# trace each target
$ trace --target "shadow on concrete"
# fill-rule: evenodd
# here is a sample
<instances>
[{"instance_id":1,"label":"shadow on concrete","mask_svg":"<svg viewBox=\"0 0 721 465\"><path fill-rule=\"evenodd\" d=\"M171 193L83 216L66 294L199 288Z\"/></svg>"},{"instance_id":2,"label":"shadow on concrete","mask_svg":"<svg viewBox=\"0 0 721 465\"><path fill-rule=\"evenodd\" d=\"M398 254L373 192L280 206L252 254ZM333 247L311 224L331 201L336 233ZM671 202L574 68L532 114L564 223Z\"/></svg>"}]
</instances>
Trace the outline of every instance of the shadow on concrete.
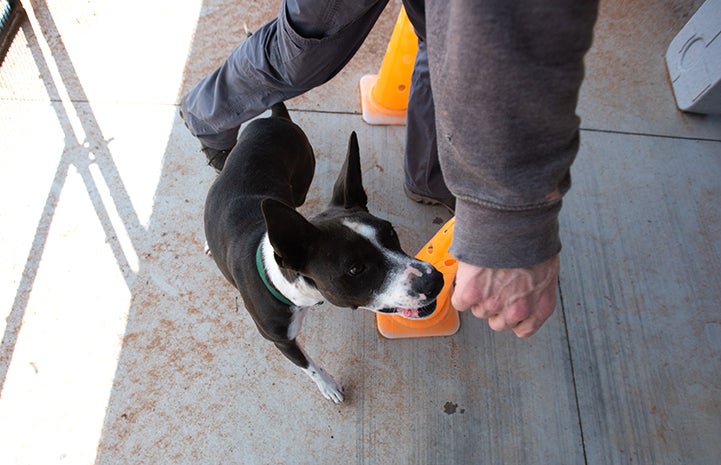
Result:
<instances>
[{"instance_id":1,"label":"shadow on concrete","mask_svg":"<svg viewBox=\"0 0 721 465\"><path fill-rule=\"evenodd\" d=\"M94 209L127 286L132 290L137 276L130 266L109 216L108 207L99 194L97 184L89 169L90 165L96 165L109 189L128 235L132 242L144 232L108 147L110 141L102 138L102 130L93 113L79 106L87 101L82 84L75 71L71 60L51 15L43 17L40 31L35 31L27 18L20 27L28 40L30 49L60 125L65 136L65 146L61 155L38 222L30 251L28 255L2 340L0 364L0 393L4 384L12 358L17 338L25 313L43 252L48 238L48 234L69 169L73 166L81 176ZM42 36L48 43L52 37L51 57L61 71L62 82L55 82L38 42L38 35ZM77 89L81 98L64 102L59 99L58 86ZM74 111L81 124L85 137L78 135L70 122L69 111ZM31 0L33 10L48 9L44 0ZM132 245L137 248L137 242Z\"/></svg>"}]
</instances>

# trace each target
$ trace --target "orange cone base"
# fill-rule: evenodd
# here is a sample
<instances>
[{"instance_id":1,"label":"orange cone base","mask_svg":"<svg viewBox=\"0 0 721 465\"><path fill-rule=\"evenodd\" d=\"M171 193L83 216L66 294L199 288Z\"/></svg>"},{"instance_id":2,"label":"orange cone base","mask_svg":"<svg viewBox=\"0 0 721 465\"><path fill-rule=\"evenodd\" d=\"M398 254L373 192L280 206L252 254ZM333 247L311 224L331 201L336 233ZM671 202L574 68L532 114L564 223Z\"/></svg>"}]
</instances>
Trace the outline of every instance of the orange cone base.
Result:
<instances>
[{"instance_id":1,"label":"orange cone base","mask_svg":"<svg viewBox=\"0 0 721 465\"><path fill-rule=\"evenodd\" d=\"M374 100L372 96L372 91L375 84L378 79L378 74L366 75L361 78L360 83L362 118L365 122L371 125L406 125L406 110L395 110L384 107Z\"/></svg>"},{"instance_id":2,"label":"orange cone base","mask_svg":"<svg viewBox=\"0 0 721 465\"><path fill-rule=\"evenodd\" d=\"M460 329L460 320L458 312L451 304L451 298L454 278L458 265L456 259L448 253L456 217L452 217L417 254L416 258L429 262L437 268L444 276L444 286L437 298L437 310L427 318L418 320L408 319L396 314L376 314L376 320L378 329L381 335L389 339L430 337L437 336L449 336L454 334Z\"/></svg>"},{"instance_id":3,"label":"orange cone base","mask_svg":"<svg viewBox=\"0 0 721 465\"><path fill-rule=\"evenodd\" d=\"M379 333L384 337L389 339L412 338L416 338L440 336L449 336L454 334L460 329L460 319L458 313L454 308L447 306L447 307L437 310L429 318L422 320L409 320L397 315L393 315L377 314L377 325ZM413 323L424 322L423 326L414 326Z\"/></svg>"}]
</instances>

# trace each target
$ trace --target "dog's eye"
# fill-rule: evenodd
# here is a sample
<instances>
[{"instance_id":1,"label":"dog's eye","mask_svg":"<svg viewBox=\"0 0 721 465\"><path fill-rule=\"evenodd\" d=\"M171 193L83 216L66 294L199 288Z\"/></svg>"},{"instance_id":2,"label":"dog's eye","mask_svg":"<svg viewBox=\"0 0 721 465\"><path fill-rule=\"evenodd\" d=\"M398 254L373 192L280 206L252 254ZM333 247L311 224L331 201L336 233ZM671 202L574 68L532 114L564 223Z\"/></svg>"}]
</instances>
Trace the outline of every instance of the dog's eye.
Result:
<instances>
[{"instance_id":1,"label":"dog's eye","mask_svg":"<svg viewBox=\"0 0 721 465\"><path fill-rule=\"evenodd\" d=\"M350 276L354 276L354 277L359 275L365 270L365 266L362 264L354 264L348 269L348 273Z\"/></svg>"}]
</instances>

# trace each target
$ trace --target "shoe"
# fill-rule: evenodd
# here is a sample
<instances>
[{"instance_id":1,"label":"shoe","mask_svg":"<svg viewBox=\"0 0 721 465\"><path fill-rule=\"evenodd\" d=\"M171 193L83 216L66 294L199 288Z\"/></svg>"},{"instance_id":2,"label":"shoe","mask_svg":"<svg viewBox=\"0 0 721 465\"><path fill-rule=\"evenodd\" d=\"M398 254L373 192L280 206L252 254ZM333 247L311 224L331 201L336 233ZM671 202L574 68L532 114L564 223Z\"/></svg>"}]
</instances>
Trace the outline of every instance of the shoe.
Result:
<instances>
[{"instance_id":1,"label":"shoe","mask_svg":"<svg viewBox=\"0 0 721 465\"><path fill-rule=\"evenodd\" d=\"M208 165L214 168L218 174L220 173L224 166L226 160L231 150L220 150L214 149L207 147L202 147L201 151L205 154L208 161Z\"/></svg>"},{"instance_id":2,"label":"shoe","mask_svg":"<svg viewBox=\"0 0 721 465\"><path fill-rule=\"evenodd\" d=\"M404 186L404 190L407 197L416 202L426 205L439 205L444 207L449 210L453 214L455 214L455 197L443 198L437 198L431 197L416 193L412 191L406 186Z\"/></svg>"},{"instance_id":3,"label":"shoe","mask_svg":"<svg viewBox=\"0 0 721 465\"><path fill-rule=\"evenodd\" d=\"M232 149L221 150L203 146L201 145L201 150L205 155L208 163L207 164L215 169L217 173L220 173L224 166L226 159ZM181 107L179 110L179 115L184 122L185 126L189 129L187 122L185 120L183 112Z\"/></svg>"}]
</instances>

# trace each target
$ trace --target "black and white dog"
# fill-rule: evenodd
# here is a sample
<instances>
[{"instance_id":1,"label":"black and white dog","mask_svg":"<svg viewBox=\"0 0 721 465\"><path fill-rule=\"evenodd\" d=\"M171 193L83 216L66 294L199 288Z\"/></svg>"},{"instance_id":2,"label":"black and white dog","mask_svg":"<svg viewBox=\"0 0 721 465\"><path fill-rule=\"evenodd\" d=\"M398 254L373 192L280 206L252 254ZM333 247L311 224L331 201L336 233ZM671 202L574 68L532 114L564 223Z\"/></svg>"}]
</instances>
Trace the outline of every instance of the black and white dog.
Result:
<instances>
[{"instance_id":1,"label":"black and white dog","mask_svg":"<svg viewBox=\"0 0 721 465\"><path fill-rule=\"evenodd\" d=\"M295 340L308 309L326 300L338 307L361 308L384 313L398 313L408 318L425 318L435 310L435 299L443 286L443 275L429 264L410 257L402 251L398 238L391 224L369 213L362 181L358 144L355 133L351 134L345 163L334 186L331 203L325 211L308 220L294 209L304 202L313 177L315 162L312 147L302 130L292 122L284 105L273 105L271 117L254 120L244 129L218 177L209 191L205 206L205 231L210 252L224 276L240 291L246 308L263 336L274 343L284 355L308 374L326 398L338 403L344 401L343 388L308 356Z\"/></svg>"}]
</instances>

